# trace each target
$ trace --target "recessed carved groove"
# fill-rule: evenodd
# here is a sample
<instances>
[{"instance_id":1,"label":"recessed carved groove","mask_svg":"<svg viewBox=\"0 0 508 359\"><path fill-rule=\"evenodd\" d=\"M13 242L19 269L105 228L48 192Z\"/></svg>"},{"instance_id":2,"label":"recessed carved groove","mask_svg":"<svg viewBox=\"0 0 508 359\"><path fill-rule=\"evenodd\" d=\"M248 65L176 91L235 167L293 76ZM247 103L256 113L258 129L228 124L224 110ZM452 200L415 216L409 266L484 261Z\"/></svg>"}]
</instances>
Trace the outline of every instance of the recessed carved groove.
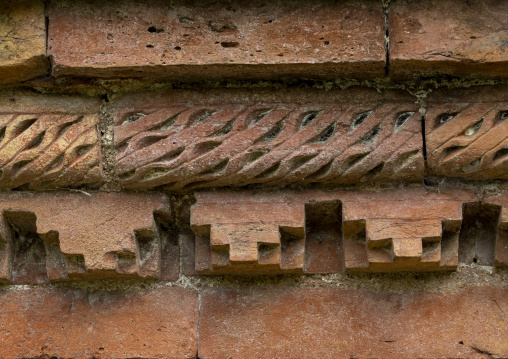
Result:
<instances>
[{"instance_id":1,"label":"recessed carved groove","mask_svg":"<svg viewBox=\"0 0 508 359\"><path fill-rule=\"evenodd\" d=\"M225 124L224 126L213 134L211 136L215 137L219 137L224 136L231 132L234 127L236 120L234 119Z\"/></svg>"},{"instance_id":2,"label":"recessed carved groove","mask_svg":"<svg viewBox=\"0 0 508 359\"><path fill-rule=\"evenodd\" d=\"M324 143L330 140L332 137L334 135L337 123L335 122L334 122L322 131L320 134L310 141L312 143Z\"/></svg>"},{"instance_id":3,"label":"recessed carved groove","mask_svg":"<svg viewBox=\"0 0 508 359\"><path fill-rule=\"evenodd\" d=\"M257 140L256 141L255 143L264 142L270 142L275 140L283 130L285 122L285 118L275 124L269 132L268 132Z\"/></svg>"},{"instance_id":4,"label":"recessed carved groove","mask_svg":"<svg viewBox=\"0 0 508 359\"><path fill-rule=\"evenodd\" d=\"M315 202L305 203L305 216L306 220L305 229L305 262L304 269L306 273L331 273L343 271L342 232L342 206L339 200L330 200L332 201Z\"/></svg>"},{"instance_id":5,"label":"recessed carved groove","mask_svg":"<svg viewBox=\"0 0 508 359\"><path fill-rule=\"evenodd\" d=\"M463 219L460 231L459 244L459 261L468 264L476 263L480 265L490 266L495 265L495 251L497 227L500 219L501 211L501 206L487 204L483 204L479 202L472 202L463 204Z\"/></svg>"},{"instance_id":6,"label":"recessed carved groove","mask_svg":"<svg viewBox=\"0 0 508 359\"><path fill-rule=\"evenodd\" d=\"M357 115L352 121L351 124L349 131L350 132L351 132L357 128L360 125L371 115L373 111L367 111Z\"/></svg>"},{"instance_id":7,"label":"recessed carved groove","mask_svg":"<svg viewBox=\"0 0 508 359\"><path fill-rule=\"evenodd\" d=\"M36 226L36 218L34 214L29 212L4 212L4 216L10 228L12 235L12 253L13 261L11 274L13 283L32 283L36 284L45 283L49 280L46 269L46 254L44 242L37 233Z\"/></svg>"},{"instance_id":8,"label":"recessed carved groove","mask_svg":"<svg viewBox=\"0 0 508 359\"><path fill-rule=\"evenodd\" d=\"M213 166L206 170L199 174L203 175L214 174L220 172L225 169L229 161L229 159L225 159L223 160L214 166Z\"/></svg>"},{"instance_id":9,"label":"recessed carved groove","mask_svg":"<svg viewBox=\"0 0 508 359\"><path fill-rule=\"evenodd\" d=\"M45 135L46 131L43 131L29 142L24 149L24 150L28 150L39 146L42 142Z\"/></svg>"},{"instance_id":10,"label":"recessed carved groove","mask_svg":"<svg viewBox=\"0 0 508 359\"><path fill-rule=\"evenodd\" d=\"M397 131L409 120L414 113L415 112L405 112L400 114L399 114L397 118L395 123L394 130Z\"/></svg>"},{"instance_id":11,"label":"recessed carved groove","mask_svg":"<svg viewBox=\"0 0 508 359\"><path fill-rule=\"evenodd\" d=\"M306 127L312 123L318 116L319 115L319 111L314 111L304 114L300 122L300 129L302 129Z\"/></svg>"},{"instance_id":12,"label":"recessed carved groove","mask_svg":"<svg viewBox=\"0 0 508 359\"><path fill-rule=\"evenodd\" d=\"M147 115L143 113L134 113L129 115L128 114L125 119L121 124L121 125L125 125L136 121L145 117Z\"/></svg>"},{"instance_id":13,"label":"recessed carved groove","mask_svg":"<svg viewBox=\"0 0 508 359\"><path fill-rule=\"evenodd\" d=\"M444 113L437 116L435 123L435 125L436 127L448 122L458 115L458 113Z\"/></svg>"},{"instance_id":14,"label":"recessed carved groove","mask_svg":"<svg viewBox=\"0 0 508 359\"><path fill-rule=\"evenodd\" d=\"M492 161L493 159L493 162L500 160L501 160L507 156L508 156L508 148L503 148L499 150L494 154Z\"/></svg>"},{"instance_id":15,"label":"recessed carved groove","mask_svg":"<svg viewBox=\"0 0 508 359\"><path fill-rule=\"evenodd\" d=\"M380 123L370 130L370 131L360 138L359 142L363 145L367 145L372 143L376 141L381 131L381 123Z\"/></svg>"},{"instance_id":16,"label":"recessed carved groove","mask_svg":"<svg viewBox=\"0 0 508 359\"><path fill-rule=\"evenodd\" d=\"M16 137L20 135L31 127L37 120L36 118L31 118L33 119L29 119L21 121L15 128L12 134L13 137Z\"/></svg>"},{"instance_id":17,"label":"recessed carved groove","mask_svg":"<svg viewBox=\"0 0 508 359\"><path fill-rule=\"evenodd\" d=\"M189 120L188 125L189 126L194 126L204 121L216 113L212 110L200 110L192 115Z\"/></svg>"},{"instance_id":18,"label":"recessed carved groove","mask_svg":"<svg viewBox=\"0 0 508 359\"><path fill-rule=\"evenodd\" d=\"M250 128L260 121L262 119L268 115L272 110L270 109L261 109L263 110L258 110L254 112L254 116L253 117L248 123L248 128Z\"/></svg>"}]
</instances>

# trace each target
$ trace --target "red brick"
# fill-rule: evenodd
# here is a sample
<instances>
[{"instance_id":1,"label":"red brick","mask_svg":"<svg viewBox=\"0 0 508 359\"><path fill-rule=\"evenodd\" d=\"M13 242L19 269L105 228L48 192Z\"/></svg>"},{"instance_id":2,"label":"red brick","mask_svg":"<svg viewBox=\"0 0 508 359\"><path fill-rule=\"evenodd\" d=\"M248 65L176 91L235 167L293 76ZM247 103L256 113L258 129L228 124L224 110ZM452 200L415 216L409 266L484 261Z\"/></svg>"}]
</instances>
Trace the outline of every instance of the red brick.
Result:
<instances>
[{"instance_id":1,"label":"red brick","mask_svg":"<svg viewBox=\"0 0 508 359\"><path fill-rule=\"evenodd\" d=\"M39 283L80 278L108 277L121 275L128 276L153 277L174 280L178 278L179 266L178 245L171 242L166 236L177 236L169 230L170 213L169 202L165 195L156 193L145 194L93 192L89 193L55 192L23 193L5 193L0 196L0 210L2 214L0 225L0 237L3 243L0 263L3 270L1 277L7 278L16 283ZM165 262L165 272L161 273L161 261Z\"/></svg>"},{"instance_id":2,"label":"red brick","mask_svg":"<svg viewBox=\"0 0 508 359\"><path fill-rule=\"evenodd\" d=\"M202 295L200 310L199 345L199 357L204 359L221 358L396 358L440 358L444 357L463 358L499 358L508 356L508 323L504 318L508 308L508 292L506 288L484 287L468 287L456 292L377 292L362 290L319 288L298 289L294 288L252 288L236 290L208 289Z\"/></svg>"},{"instance_id":3,"label":"red brick","mask_svg":"<svg viewBox=\"0 0 508 359\"><path fill-rule=\"evenodd\" d=\"M365 183L421 182L424 173L420 116L414 98L398 91L379 93L372 89L352 88L344 91L290 90L213 90L205 92L175 91L166 94L138 93L113 98L117 170L121 185L126 188L141 189L162 186L168 190L183 192L202 187L241 186L252 184L275 185L300 184L307 185L316 183L334 185Z\"/></svg>"},{"instance_id":4,"label":"red brick","mask_svg":"<svg viewBox=\"0 0 508 359\"><path fill-rule=\"evenodd\" d=\"M43 0L8 0L0 2L0 83L7 83L23 81L43 75L49 71L49 62L46 56L46 38L44 8Z\"/></svg>"},{"instance_id":5,"label":"red brick","mask_svg":"<svg viewBox=\"0 0 508 359\"><path fill-rule=\"evenodd\" d=\"M508 48L505 43L508 36L508 3L504 1L490 0L465 1L461 0L442 1L436 0L428 1L398 0L390 4L389 15L390 61L390 76L397 79L403 78L407 79L422 76L440 76L444 74L459 76L474 76L485 77L506 76L508 72Z\"/></svg>"},{"instance_id":6,"label":"red brick","mask_svg":"<svg viewBox=\"0 0 508 359\"><path fill-rule=\"evenodd\" d=\"M170 2L159 0L148 3L141 1L108 2L78 0L51 3L49 29L49 53L54 60L53 74L57 77L150 77L158 80L167 78L193 80L197 78L215 80L238 79L268 79L299 76L318 78L356 77L369 78L384 76L385 57L384 20L381 3L366 3L360 0L308 2L294 0L277 3L256 0L247 3L243 1L208 1L197 4L186 0Z\"/></svg>"},{"instance_id":7,"label":"red brick","mask_svg":"<svg viewBox=\"0 0 508 359\"><path fill-rule=\"evenodd\" d=\"M196 293L178 287L166 287L161 289L129 291L95 291L91 292L67 288L36 288L17 290L0 290L0 331L1 357L6 359L13 358L55 357L66 358L195 358L197 350L198 299Z\"/></svg>"},{"instance_id":8,"label":"red brick","mask_svg":"<svg viewBox=\"0 0 508 359\"><path fill-rule=\"evenodd\" d=\"M493 223L497 224L496 227L495 254L495 264L501 266L508 266L508 191L504 191L501 193L487 195L483 198L482 202L489 205L499 206L499 214L498 218L489 218Z\"/></svg>"},{"instance_id":9,"label":"red brick","mask_svg":"<svg viewBox=\"0 0 508 359\"><path fill-rule=\"evenodd\" d=\"M326 273L343 271L369 271L374 272L451 270L457 268L459 239L464 204L478 202L478 198L471 192L457 189L442 189L438 192L421 188L404 188L395 190L373 191L325 191L309 190L301 192L293 191L223 191L201 192L196 194L197 203L191 209L190 225L196 235L195 242L189 241L186 246L186 261L194 260L196 272L206 274L237 273L277 273L281 271L293 271L309 273ZM188 254L189 248L195 245L195 257ZM321 263L317 263L320 255L324 257Z\"/></svg>"},{"instance_id":10,"label":"red brick","mask_svg":"<svg viewBox=\"0 0 508 359\"><path fill-rule=\"evenodd\" d=\"M476 180L497 179L508 179L508 173L506 169L508 162L508 138L506 134L508 130L508 88L504 86L484 86L467 89L439 90L429 95L426 116L426 139L429 173L436 176L459 177Z\"/></svg>"},{"instance_id":11,"label":"red brick","mask_svg":"<svg viewBox=\"0 0 508 359\"><path fill-rule=\"evenodd\" d=\"M100 162L100 145L98 131L100 101L98 99L74 96L34 96L11 94L4 94L0 99L0 189L27 188L39 189L43 188L76 187L86 186L97 187L102 181L102 166Z\"/></svg>"}]
</instances>

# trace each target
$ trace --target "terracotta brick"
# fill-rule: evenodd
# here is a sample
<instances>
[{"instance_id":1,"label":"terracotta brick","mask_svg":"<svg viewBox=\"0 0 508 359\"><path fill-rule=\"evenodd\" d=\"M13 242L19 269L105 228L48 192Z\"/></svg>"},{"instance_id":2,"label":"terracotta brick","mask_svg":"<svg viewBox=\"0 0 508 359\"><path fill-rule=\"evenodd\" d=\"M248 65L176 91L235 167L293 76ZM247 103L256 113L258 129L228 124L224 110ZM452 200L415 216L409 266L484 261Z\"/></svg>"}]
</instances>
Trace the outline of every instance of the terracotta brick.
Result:
<instances>
[{"instance_id":1,"label":"terracotta brick","mask_svg":"<svg viewBox=\"0 0 508 359\"><path fill-rule=\"evenodd\" d=\"M506 134L508 130L508 88L503 86L489 87L485 86L467 89L441 90L430 94L428 101L426 117L426 141L429 171L431 175L454 177L459 177L478 180L493 179L508 179L508 138Z\"/></svg>"},{"instance_id":2,"label":"terracotta brick","mask_svg":"<svg viewBox=\"0 0 508 359\"><path fill-rule=\"evenodd\" d=\"M23 81L43 75L49 71L49 62L46 56L46 38L44 8L42 0L7 0L0 3L0 83L6 83Z\"/></svg>"},{"instance_id":3,"label":"terracotta brick","mask_svg":"<svg viewBox=\"0 0 508 359\"><path fill-rule=\"evenodd\" d=\"M147 194L92 192L88 193L56 192L24 193L3 193L0 197L0 210L2 214L0 225L0 238L3 244L0 259L1 277L16 283L39 283L72 279L119 276L161 277L174 280L178 278L179 266L178 243L169 239L176 234L168 232L170 227L169 201L164 195L156 193ZM165 262L166 273L161 273L161 261Z\"/></svg>"},{"instance_id":4,"label":"terracotta brick","mask_svg":"<svg viewBox=\"0 0 508 359\"><path fill-rule=\"evenodd\" d=\"M305 248L304 231L304 208L302 203L288 203L275 194L272 198L267 194L261 194L263 201L259 195L253 194L257 201L242 200L237 202L234 192L223 192L219 198L212 195L215 200L211 204L208 193L196 193L197 203L191 210L191 227L196 234L196 270L203 273L216 273L231 272L235 273L252 272L269 272L276 273L282 270L286 272L301 272L304 265L304 252Z\"/></svg>"},{"instance_id":5,"label":"terracotta brick","mask_svg":"<svg viewBox=\"0 0 508 359\"><path fill-rule=\"evenodd\" d=\"M503 318L508 309L508 293L507 288L484 287L465 287L457 292L380 292L331 288L248 288L236 290L212 289L204 291L201 299L199 337L199 357L204 359L221 358L398 358L500 358L508 356L508 322Z\"/></svg>"},{"instance_id":6,"label":"terracotta brick","mask_svg":"<svg viewBox=\"0 0 508 359\"><path fill-rule=\"evenodd\" d=\"M36 288L17 290L8 290L4 289L0 291L0 327L1 356L6 359L15 358L189 358L195 358L197 347L198 300L197 293L176 287L165 287L151 290L117 291L88 291L66 288Z\"/></svg>"},{"instance_id":7,"label":"terracotta brick","mask_svg":"<svg viewBox=\"0 0 508 359\"><path fill-rule=\"evenodd\" d=\"M187 260L194 260L196 272L206 274L237 273L275 273L292 271L310 273L326 273L344 271L369 271L374 272L451 270L457 268L459 239L463 213L463 205L478 202L478 198L471 192L453 189L444 189L437 192L421 188L404 188L395 190L373 191L326 191L308 190L303 192L291 191L224 191L202 192L196 194L197 203L191 209L190 224L197 237L189 246L195 245L195 257L189 256Z\"/></svg>"},{"instance_id":8,"label":"terracotta brick","mask_svg":"<svg viewBox=\"0 0 508 359\"><path fill-rule=\"evenodd\" d=\"M505 43L508 36L508 2L493 0L484 0L466 1L460 0L444 1L434 0L430 1L398 0L390 4L389 15L390 61L390 76L397 79L424 76L439 76L445 74L460 76L472 76L487 77L506 76L508 72L508 48Z\"/></svg>"},{"instance_id":9,"label":"terracotta brick","mask_svg":"<svg viewBox=\"0 0 508 359\"><path fill-rule=\"evenodd\" d=\"M121 2L87 1L53 1L50 10L49 35L49 54L53 56L55 65L53 73L56 77L148 77L159 80L167 78L189 80L199 78L212 80L243 79L269 79L298 76L318 78L357 77L368 78L384 76L385 57L384 20L381 3L364 3L360 0L309 2L305 3L295 0L275 3L258 0L247 3L243 1L208 1L197 4L192 1L180 0L170 3L160 0L147 3L139 0Z\"/></svg>"},{"instance_id":10,"label":"terracotta brick","mask_svg":"<svg viewBox=\"0 0 508 359\"><path fill-rule=\"evenodd\" d=\"M352 88L345 91L289 90L212 90L207 92L175 91L165 94L147 93L123 95L114 99L115 119L115 144L117 151L117 171L121 185L126 188L139 189L161 186L168 190L185 192L199 187L242 186L251 184L274 185L321 183L330 185L404 181L411 182L422 181L424 173L420 116L413 98L404 93L389 91L381 94L372 89Z\"/></svg>"},{"instance_id":11,"label":"terracotta brick","mask_svg":"<svg viewBox=\"0 0 508 359\"><path fill-rule=\"evenodd\" d=\"M0 97L0 189L27 188L47 188L91 186L96 187L102 182L102 167L100 161L100 144L98 134L99 111L100 101L92 98L69 96L35 96L7 94Z\"/></svg>"},{"instance_id":12,"label":"terracotta brick","mask_svg":"<svg viewBox=\"0 0 508 359\"><path fill-rule=\"evenodd\" d=\"M495 264L501 266L508 266L508 192L504 191L503 193L488 195L484 197L482 202L488 205L493 205L497 207L497 211L494 211L494 215L490 219L492 223L496 225L497 229L495 244Z\"/></svg>"}]
</instances>

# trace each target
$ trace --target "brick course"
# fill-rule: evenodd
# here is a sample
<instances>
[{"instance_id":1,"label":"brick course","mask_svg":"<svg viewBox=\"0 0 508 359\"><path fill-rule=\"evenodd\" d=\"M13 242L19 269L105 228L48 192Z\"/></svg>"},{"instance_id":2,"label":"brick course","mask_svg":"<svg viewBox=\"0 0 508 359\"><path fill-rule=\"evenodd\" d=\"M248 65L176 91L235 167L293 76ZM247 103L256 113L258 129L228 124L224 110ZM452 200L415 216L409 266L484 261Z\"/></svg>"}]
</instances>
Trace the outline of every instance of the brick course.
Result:
<instances>
[{"instance_id":1,"label":"brick course","mask_svg":"<svg viewBox=\"0 0 508 359\"><path fill-rule=\"evenodd\" d=\"M190 1L152 1L148 7L143 1L104 2L103 1L80 1L53 2L50 9L49 40L49 53L54 59L53 74L58 77L145 77L173 79L191 79L202 78L212 80L237 79L273 79L287 77L327 78L332 77L378 77L383 75L385 63L384 34L384 20L381 4L351 0L339 2L328 1L305 3L293 0L280 3L257 1L247 3L240 1L205 2L197 5ZM361 28L363 36L349 35Z\"/></svg>"}]
</instances>

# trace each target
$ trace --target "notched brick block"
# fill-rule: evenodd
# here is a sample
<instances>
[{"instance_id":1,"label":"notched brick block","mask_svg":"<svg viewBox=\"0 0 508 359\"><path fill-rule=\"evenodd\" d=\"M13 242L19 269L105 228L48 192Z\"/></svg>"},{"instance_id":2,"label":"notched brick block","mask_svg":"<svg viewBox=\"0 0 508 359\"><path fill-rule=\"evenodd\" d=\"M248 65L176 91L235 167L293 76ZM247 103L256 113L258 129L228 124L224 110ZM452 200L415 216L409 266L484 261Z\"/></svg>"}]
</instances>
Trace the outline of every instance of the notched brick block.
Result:
<instances>
[{"instance_id":1,"label":"notched brick block","mask_svg":"<svg viewBox=\"0 0 508 359\"><path fill-rule=\"evenodd\" d=\"M5 95L0 98L0 189L36 189L87 186L96 187L102 182L102 166L100 160L100 143L98 135L99 109L100 101L95 99L63 96L31 96Z\"/></svg>"},{"instance_id":2,"label":"notched brick block","mask_svg":"<svg viewBox=\"0 0 508 359\"><path fill-rule=\"evenodd\" d=\"M497 179L508 179L508 88L503 86L479 87L464 90L440 90L429 96L426 117L426 138L429 170L431 174L438 176L459 177L476 180Z\"/></svg>"},{"instance_id":3,"label":"notched brick block","mask_svg":"<svg viewBox=\"0 0 508 359\"><path fill-rule=\"evenodd\" d=\"M208 274L220 274L225 273L242 274L302 272L307 273L331 273L345 270L353 272L361 271L380 272L453 270L458 264L459 234L461 229L464 204L475 203L476 197L470 192L459 190L445 190L438 193L419 188L379 191L313 191L297 192L289 191L267 192L244 191L240 192L203 192L196 195L197 201L191 211L191 227L195 233L195 268L197 273Z\"/></svg>"},{"instance_id":4,"label":"notched brick block","mask_svg":"<svg viewBox=\"0 0 508 359\"><path fill-rule=\"evenodd\" d=\"M418 189L414 190L406 189L408 197L400 198L400 192L375 193L343 200L343 225L345 268L349 271L368 271L373 272L445 270L455 269L458 264L459 235L462 222L463 203L475 201L475 197L471 193L459 190L436 193Z\"/></svg>"},{"instance_id":5,"label":"notched brick block","mask_svg":"<svg viewBox=\"0 0 508 359\"><path fill-rule=\"evenodd\" d=\"M121 185L126 188L142 189L162 186L171 191L186 192L198 188L228 186L238 187L248 185L327 184L331 185L382 182L417 182L422 180L424 171L422 150L421 119L413 99L400 92L388 92L381 94L369 89L353 88L346 91L261 91L229 90L211 91L206 93L177 91L166 94L131 94L114 99L115 117L115 145L117 152L117 172Z\"/></svg>"},{"instance_id":6,"label":"notched brick block","mask_svg":"<svg viewBox=\"0 0 508 359\"><path fill-rule=\"evenodd\" d=\"M88 193L53 192L35 193L22 193L5 193L0 196L1 217L0 222L0 277L15 283L43 283L62 280L101 277L124 276L150 277L172 280L178 278L179 268L179 249L176 230L172 230L172 220L168 198L159 193L143 194L111 193L92 192Z\"/></svg>"},{"instance_id":7,"label":"notched brick block","mask_svg":"<svg viewBox=\"0 0 508 359\"><path fill-rule=\"evenodd\" d=\"M242 201L237 201L234 193L224 193L217 195L205 193L197 193L197 204L191 208L191 227L196 235L196 270L202 273L241 272L302 272L304 261L305 239L304 226L304 207L298 203L286 202L277 196L272 199L265 197L260 201L255 197L250 200L242 196Z\"/></svg>"}]
</instances>

